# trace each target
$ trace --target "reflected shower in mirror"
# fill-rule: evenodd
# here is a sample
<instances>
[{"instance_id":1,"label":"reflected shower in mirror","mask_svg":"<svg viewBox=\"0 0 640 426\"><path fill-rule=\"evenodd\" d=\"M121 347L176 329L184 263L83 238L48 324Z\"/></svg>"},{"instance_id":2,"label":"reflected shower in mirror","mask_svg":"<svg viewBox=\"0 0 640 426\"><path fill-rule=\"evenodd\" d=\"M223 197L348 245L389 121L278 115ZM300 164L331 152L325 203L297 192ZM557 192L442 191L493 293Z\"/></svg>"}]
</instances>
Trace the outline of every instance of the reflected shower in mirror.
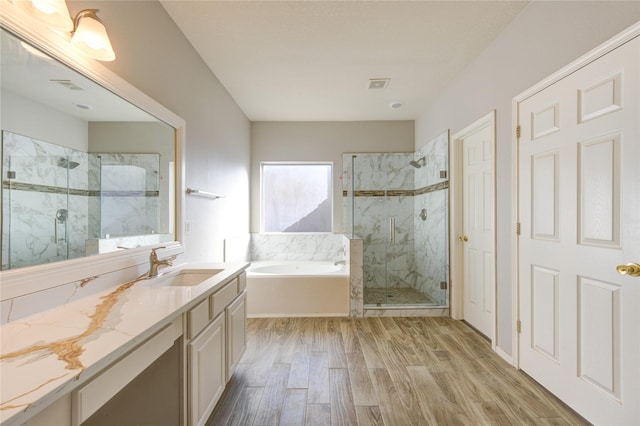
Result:
<instances>
[{"instance_id":1,"label":"reflected shower in mirror","mask_svg":"<svg viewBox=\"0 0 640 426\"><path fill-rule=\"evenodd\" d=\"M175 240L174 198L175 190L175 129L126 101L80 74L34 48L3 29L1 33L1 57L2 191L2 269L13 269L159 243Z\"/></svg>"}]
</instances>

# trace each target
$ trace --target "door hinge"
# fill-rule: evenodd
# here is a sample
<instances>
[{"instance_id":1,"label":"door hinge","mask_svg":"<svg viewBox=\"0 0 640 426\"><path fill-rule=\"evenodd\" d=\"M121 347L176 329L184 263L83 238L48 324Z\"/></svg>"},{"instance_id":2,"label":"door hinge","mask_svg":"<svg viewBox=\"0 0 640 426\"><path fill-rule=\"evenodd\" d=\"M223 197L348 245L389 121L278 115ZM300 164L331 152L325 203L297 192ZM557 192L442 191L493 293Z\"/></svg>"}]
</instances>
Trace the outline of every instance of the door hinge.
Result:
<instances>
[{"instance_id":1,"label":"door hinge","mask_svg":"<svg viewBox=\"0 0 640 426\"><path fill-rule=\"evenodd\" d=\"M521 234L521 224L518 222L516 225L516 235L520 236Z\"/></svg>"},{"instance_id":2,"label":"door hinge","mask_svg":"<svg viewBox=\"0 0 640 426\"><path fill-rule=\"evenodd\" d=\"M521 321L519 320L517 320L516 325L516 329L517 333L521 333Z\"/></svg>"},{"instance_id":3,"label":"door hinge","mask_svg":"<svg viewBox=\"0 0 640 426\"><path fill-rule=\"evenodd\" d=\"M521 136L521 126L518 124L516 127L515 131L516 133L516 137L518 140Z\"/></svg>"}]
</instances>

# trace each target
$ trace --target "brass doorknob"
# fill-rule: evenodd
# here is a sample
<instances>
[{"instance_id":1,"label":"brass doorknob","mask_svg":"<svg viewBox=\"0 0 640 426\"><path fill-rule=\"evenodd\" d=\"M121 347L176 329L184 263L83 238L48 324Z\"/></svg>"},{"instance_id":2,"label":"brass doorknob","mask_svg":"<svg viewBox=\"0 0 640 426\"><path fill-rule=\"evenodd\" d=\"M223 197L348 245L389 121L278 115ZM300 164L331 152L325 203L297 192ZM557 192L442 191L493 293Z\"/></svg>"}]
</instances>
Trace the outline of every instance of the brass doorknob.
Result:
<instances>
[{"instance_id":1,"label":"brass doorknob","mask_svg":"<svg viewBox=\"0 0 640 426\"><path fill-rule=\"evenodd\" d=\"M468 237L465 235L461 236L459 238L460 241L466 242L468 241Z\"/></svg>"},{"instance_id":2,"label":"brass doorknob","mask_svg":"<svg viewBox=\"0 0 640 426\"><path fill-rule=\"evenodd\" d=\"M627 275L635 277L640 277L640 264L636 263L629 263L625 265L617 265L616 270L619 274L623 275Z\"/></svg>"}]
</instances>

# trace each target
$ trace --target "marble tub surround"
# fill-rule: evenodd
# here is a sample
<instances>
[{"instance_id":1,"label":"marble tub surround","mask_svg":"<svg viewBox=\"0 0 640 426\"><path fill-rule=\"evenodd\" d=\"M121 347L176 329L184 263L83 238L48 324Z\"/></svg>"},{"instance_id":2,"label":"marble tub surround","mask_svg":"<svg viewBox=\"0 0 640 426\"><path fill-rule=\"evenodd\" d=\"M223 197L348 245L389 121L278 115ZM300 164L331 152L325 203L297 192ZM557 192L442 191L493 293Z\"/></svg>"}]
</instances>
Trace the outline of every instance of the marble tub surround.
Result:
<instances>
[{"instance_id":1,"label":"marble tub surround","mask_svg":"<svg viewBox=\"0 0 640 426\"><path fill-rule=\"evenodd\" d=\"M345 260L345 240L343 234L319 233L297 233L295 234L251 234L250 247L250 252L251 260L319 260L340 261Z\"/></svg>"},{"instance_id":2,"label":"marble tub surround","mask_svg":"<svg viewBox=\"0 0 640 426\"><path fill-rule=\"evenodd\" d=\"M266 260L272 261L283 260L336 261L344 261L348 267L349 275L349 317L354 318L363 317L363 241L358 237L346 234L311 233L307 234L250 234L250 252L251 260L261 261ZM241 243L243 239L239 239L236 243Z\"/></svg>"},{"instance_id":3,"label":"marble tub surround","mask_svg":"<svg viewBox=\"0 0 640 426\"><path fill-rule=\"evenodd\" d=\"M2 377L0 397L0 422L8 424L21 424L61 396L70 392L170 323L248 267L246 262L219 264L187 264L166 269L165 272L181 269L218 269L222 271L198 285L186 287L162 285L161 279L143 280L134 279L114 285L110 288L69 303L3 325L0 329L0 373Z\"/></svg>"}]
</instances>

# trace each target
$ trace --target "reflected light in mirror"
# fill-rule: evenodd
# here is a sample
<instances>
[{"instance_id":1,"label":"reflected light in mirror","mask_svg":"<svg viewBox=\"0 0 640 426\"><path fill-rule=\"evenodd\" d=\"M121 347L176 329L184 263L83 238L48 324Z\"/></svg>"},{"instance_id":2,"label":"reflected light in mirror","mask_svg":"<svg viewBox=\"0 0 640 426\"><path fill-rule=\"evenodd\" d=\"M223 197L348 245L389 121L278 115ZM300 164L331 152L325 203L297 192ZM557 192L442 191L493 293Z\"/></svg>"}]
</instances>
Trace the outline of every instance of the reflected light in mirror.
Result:
<instances>
[{"instance_id":1,"label":"reflected light in mirror","mask_svg":"<svg viewBox=\"0 0 640 426\"><path fill-rule=\"evenodd\" d=\"M105 28L102 22L97 15L98 9L86 9L79 11L74 20L74 31L71 40L71 44L88 56L103 61L112 61L116 58Z\"/></svg>"},{"instance_id":2,"label":"reflected light in mirror","mask_svg":"<svg viewBox=\"0 0 640 426\"><path fill-rule=\"evenodd\" d=\"M69 32L73 30L73 23L70 17L68 9L65 0L21 0L18 4L32 16L44 23L51 28L65 32Z\"/></svg>"}]
</instances>

